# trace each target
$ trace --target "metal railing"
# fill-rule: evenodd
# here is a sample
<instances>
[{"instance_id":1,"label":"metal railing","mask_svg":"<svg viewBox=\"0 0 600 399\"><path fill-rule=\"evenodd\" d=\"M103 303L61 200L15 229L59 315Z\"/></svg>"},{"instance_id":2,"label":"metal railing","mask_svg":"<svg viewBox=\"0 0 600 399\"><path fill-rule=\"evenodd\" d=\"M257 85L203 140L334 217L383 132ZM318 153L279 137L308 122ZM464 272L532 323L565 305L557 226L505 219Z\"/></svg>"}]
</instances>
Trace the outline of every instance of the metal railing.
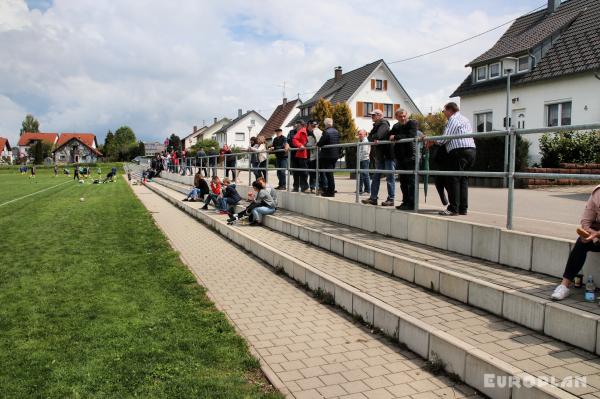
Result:
<instances>
[{"instance_id":1,"label":"metal railing","mask_svg":"<svg viewBox=\"0 0 600 399\"><path fill-rule=\"evenodd\" d=\"M321 174L328 172L343 172L356 173L356 189L355 202L359 202L360 173L377 173L383 175L412 175L414 179L414 212L419 212L419 176L485 177L506 179L508 190L506 228L513 229L514 197L515 179L525 179L529 178L550 179L599 180L600 175L586 174L527 173L515 171L516 159L516 136L521 135L525 136L530 134L553 133L564 131L580 131L600 129L600 123L591 124L529 129L515 129L450 136L435 136L403 139L395 141L357 142L332 145L297 148L291 147L287 150L267 150L261 151L253 150L246 152L218 155L210 155L194 158L187 158L185 166L179 165L179 170L174 172L193 175L198 168L211 171L215 175L218 170L218 158L223 157L222 169L225 176L229 170L238 171L247 171L249 175L249 185L252 179L252 173L263 174L268 181L268 171L286 171L286 189L290 192L290 182L293 172L315 173L315 191L318 192ZM424 142L444 142L461 138L483 138L506 137L508 141L508 167L508 171L492 172L441 170L420 170L421 148ZM413 142L414 160L414 166L413 170L403 169L388 170L384 169L360 169L360 148L364 146L370 147L400 144ZM320 152L325 148L355 148L356 166L351 168L346 164L346 168L324 169L319 167ZM295 151L317 151L315 168L303 168L291 167L292 155ZM286 168L270 167L268 154L286 153L287 163ZM252 155L257 156L262 153L267 153L267 159L264 167L252 166ZM248 167L237 167L238 159L242 157L247 158ZM228 157L234 157L235 161L227 163ZM172 165L168 163L167 168L173 170ZM309 154L306 159L311 159Z\"/></svg>"}]
</instances>

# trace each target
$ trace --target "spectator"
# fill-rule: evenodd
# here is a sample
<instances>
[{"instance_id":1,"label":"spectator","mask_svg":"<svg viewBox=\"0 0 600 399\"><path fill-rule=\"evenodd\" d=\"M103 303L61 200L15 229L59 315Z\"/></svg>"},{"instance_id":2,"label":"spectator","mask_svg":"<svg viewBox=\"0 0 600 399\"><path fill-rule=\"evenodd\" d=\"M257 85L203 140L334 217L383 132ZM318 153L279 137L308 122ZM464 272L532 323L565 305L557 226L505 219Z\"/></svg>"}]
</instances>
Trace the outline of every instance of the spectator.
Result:
<instances>
[{"instance_id":1,"label":"spectator","mask_svg":"<svg viewBox=\"0 0 600 399\"><path fill-rule=\"evenodd\" d=\"M298 123L300 127L296 132L292 140L293 147L297 149L292 156L292 168L305 169L301 171L297 170L293 172L294 177L293 188L292 192L298 192L299 190L304 193L308 193L308 187L307 174L306 170L308 165L308 152L306 147L308 140L305 123L302 119Z\"/></svg>"},{"instance_id":2,"label":"spectator","mask_svg":"<svg viewBox=\"0 0 600 399\"><path fill-rule=\"evenodd\" d=\"M220 209L222 214L226 214L235 211L235 206L240 202L241 198L239 194L236 189L236 185L227 177L223 179L223 184L224 188L222 193L221 204Z\"/></svg>"},{"instance_id":3,"label":"spectator","mask_svg":"<svg viewBox=\"0 0 600 399\"><path fill-rule=\"evenodd\" d=\"M386 201L382 202L382 206L394 206L395 190L394 172L395 166L392 146L388 144L374 146L371 151L375 161L375 165L376 169L390 171L390 173L386 173L387 189L387 197ZM371 114L373 122L373 127L368 137L369 141L373 143L388 140L390 128L388 121L384 119L383 112L379 109L375 109ZM371 185L371 193L370 198L361 201L365 204L377 205L379 191L381 178L381 173L374 173Z\"/></svg>"},{"instance_id":4,"label":"spectator","mask_svg":"<svg viewBox=\"0 0 600 399\"><path fill-rule=\"evenodd\" d=\"M57 177L58 175L58 167L55 163L53 169L54 173L54 177Z\"/></svg>"},{"instance_id":5,"label":"spectator","mask_svg":"<svg viewBox=\"0 0 600 399\"><path fill-rule=\"evenodd\" d=\"M401 108L396 111L395 116L398 121L392 128L390 132L390 140L397 141L404 139L414 139L418 137L418 122L414 120L409 119L407 111ZM396 168L402 170L413 170L415 166L415 149L416 142L400 143L395 144L394 148L396 164ZM404 210L414 210L415 206L414 199L415 183L414 174L400 174L400 186L402 194L402 203L395 209Z\"/></svg>"},{"instance_id":6,"label":"spectator","mask_svg":"<svg viewBox=\"0 0 600 399\"><path fill-rule=\"evenodd\" d=\"M208 204L212 201L215 207L215 208L219 208L219 200L221 196L221 183L219 177L215 175L211 177L210 187L210 191L207 196L205 200L204 205L201 209L206 211L208 208Z\"/></svg>"},{"instance_id":7,"label":"spectator","mask_svg":"<svg viewBox=\"0 0 600 399\"><path fill-rule=\"evenodd\" d=\"M261 177L256 180L260 183L262 187L268 190L275 204L275 208L278 204L278 196L276 191L271 185L266 182L264 178Z\"/></svg>"},{"instance_id":8,"label":"spectator","mask_svg":"<svg viewBox=\"0 0 600 399\"><path fill-rule=\"evenodd\" d=\"M79 171L79 167L76 163L74 166L74 180L79 180L80 178Z\"/></svg>"},{"instance_id":9,"label":"spectator","mask_svg":"<svg viewBox=\"0 0 600 399\"><path fill-rule=\"evenodd\" d=\"M294 123L294 128L289 131L287 137L287 142L290 148L294 148L293 139L296 134L298 130L302 128L303 122L300 118L299 120ZM299 183L296 178L298 176L291 171L293 179L292 187L298 187ZM295 164L294 155L295 157L295 151L292 151L290 155L290 168Z\"/></svg>"},{"instance_id":10,"label":"spectator","mask_svg":"<svg viewBox=\"0 0 600 399\"><path fill-rule=\"evenodd\" d=\"M171 157L172 159L172 165L173 163L172 172L174 173L178 173L179 171L179 158L177 152L174 150Z\"/></svg>"},{"instance_id":11,"label":"spectator","mask_svg":"<svg viewBox=\"0 0 600 399\"><path fill-rule=\"evenodd\" d=\"M276 151L275 155L276 159L276 164L278 180L278 185L275 189L282 190L286 189L286 172L288 160L287 157L288 155L289 145L285 136L283 136L282 129L276 129L275 131L276 137L273 139L272 146L268 148Z\"/></svg>"},{"instance_id":12,"label":"spectator","mask_svg":"<svg viewBox=\"0 0 600 399\"><path fill-rule=\"evenodd\" d=\"M308 174L310 193L315 193L316 182L317 178L316 171L318 152L317 145L317 141L316 137L314 133L314 129L318 126L317 122L313 120L309 120L306 127L307 137L307 147L309 148L314 147L314 149L309 150L309 154L308 167L310 170ZM323 190L323 187L320 188Z\"/></svg>"},{"instance_id":13,"label":"spectator","mask_svg":"<svg viewBox=\"0 0 600 399\"><path fill-rule=\"evenodd\" d=\"M445 146L441 145L434 144L430 149L431 159L434 159L437 166L440 170L448 170L448 155L446 151ZM447 176L435 176L435 186L441 201L444 206L448 206L448 201L446 193L448 191L447 182Z\"/></svg>"},{"instance_id":14,"label":"spectator","mask_svg":"<svg viewBox=\"0 0 600 399\"><path fill-rule=\"evenodd\" d=\"M577 240L568 258L562 281L556 288L551 296L552 300L561 300L565 298L569 295L569 286L574 279L581 270L585 262L588 252L600 252L600 186L597 186L593 191L585 207L581 220L581 227L576 231L580 236Z\"/></svg>"},{"instance_id":15,"label":"spectator","mask_svg":"<svg viewBox=\"0 0 600 399\"><path fill-rule=\"evenodd\" d=\"M370 180L370 176L368 171L370 164L370 152L371 146L364 143L368 143L367 134L366 130L362 129L358 131L358 139L360 143L363 143L363 145L358 146L358 154L359 166L362 171L359 174L359 196L365 193L370 194L371 188Z\"/></svg>"},{"instance_id":16,"label":"spectator","mask_svg":"<svg viewBox=\"0 0 600 399\"><path fill-rule=\"evenodd\" d=\"M340 156L340 152L339 147L329 147L325 148L322 148L320 152L320 164L323 169L331 170L323 173L325 183L323 191L321 195L324 197L335 197L335 187L334 172L332 171L335 167L337 160ZM325 118L324 121L325 129L317 145L320 147L339 144L340 140L339 132L333 127L333 122L332 118Z\"/></svg>"},{"instance_id":17,"label":"spectator","mask_svg":"<svg viewBox=\"0 0 600 399\"><path fill-rule=\"evenodd\" d=\"M264 183L257 180L252 183L254 191L253 199L249 206L244 210L238 213L230 213L230 216L227 222L231 225L247 216L248 216L251 222L250 225L259 225L262 220L262 215L274 213L276 206L268 190L264 187ZM253 211L258 208L263 208L258 213Z\"/></svg>"},{"instance_id":18,"label":"spectator","mask_svg":"<svg viewBox=\"0 0 600 399\"><path fill-rule=\"evenodd\" d=\"M230 147L226 143L221 150L220 155L224 157L225 171L225 176L229 178L229 174L231 171L232 179L235 183L236 179L236 172L235 168L237 163L237 160Z\"/></svg>"},{"instance_id":19,"label":"spectator","mask_svg":"<svg viewBox=\"0 0 600 399\"><path fill-rule=\"evenodd\" d=\"M258 136L256 140L257 146L257 155L258 167L259 169L257 175L257 179L262 176L268 181L267 170L268 154L266 151L267 149L265 144L265 140L264 136Z\"/></svg>"},{"instance_id":20,"label":"spectator","mask_svg":"<svg viewBox=\"0 0 600 399\"><path fill-rule=\"evenodd\" d=\"M205 177L208 177L208 163L206 157L206 153L203 148L199 148L199 149L196 154L196 165L199 169L203 171Z\"/></svg>"},{"instance_id":21,"label":"spectator","mask_svg":"<svg viewBox=\"0 0 600 399\"><path fill-rule=\"evenodd\" d=\"M459 109L456 103L451 102L445 105L443 112L448 119L448 121L442 136L449 136L448 140L442 142L445 146L448 155L449 169L455 171L467 171L474 165L476 157L476 150L475 143L473 138L465 138L451 139L451 136L469 134L473 132L469 119L460 114ZM468 177L462 176L451 176L447 178L449 199L449 204L446 210L438 212L440 215L453 216L457 214L466 215L468 208Z\"/></svg>"},{"instance_id":22,"label":"spectator","mask_svg":"<svg viewBox=\"0 0 600 399\"><path fill-rule=\"evenodd\" d=\"M209 158L208 159L209 168L211 169L212 177L218 176L217 175L217 158L218 154L215 148L216 147L210 147L207 154Z\"/></svg>"},{"instance_id":23,"label":"spectator","mask_svg":"<svg viewBox=\"0 0 600 399\"><path fill-rule=\"evenodd\" d=\"M250 157L250 163L252 172L256 178L260 177L259 176L258 164L259 165L257 154L258 155L256 152L257 151L259 146L257 143L257 138L253 136L254 137L251 137L249 141L250 147L249 145L248 151L251 152Z\"/></svg>"},{"instance_id":24,"label":"spectator","mask_svg":"<svg viewBox=\"0 0 600 399\"><path fill-rule=\"evenodd\" d=\"M205 195L209 194L209 187L207 181L203 177L200 169L199 168L194 177L194 186L190 192L187 196L183 201L190 201L192 202L200 200L204 200Z\"/></svg>"}]
</instances>

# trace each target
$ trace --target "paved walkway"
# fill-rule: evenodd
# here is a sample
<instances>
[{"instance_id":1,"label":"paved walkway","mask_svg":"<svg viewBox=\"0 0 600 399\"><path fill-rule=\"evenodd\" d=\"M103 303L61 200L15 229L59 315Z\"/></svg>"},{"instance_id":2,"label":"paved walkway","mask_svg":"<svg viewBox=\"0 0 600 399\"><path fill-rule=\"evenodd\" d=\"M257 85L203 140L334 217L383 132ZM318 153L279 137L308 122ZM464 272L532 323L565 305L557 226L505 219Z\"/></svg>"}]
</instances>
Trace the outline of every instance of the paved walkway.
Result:
<instances>
[{"instance_id":1,"label":"paved walkway","mask_svg":"<svg viewBox=\"0 0 600 399\"><path fill-rule=\"evenodd\" d=\"M292 281L277 275L263 263L182 212L143 186L131 187L151 213L157 224L164 232L185 263L208 289L211 297L229 317L261 358L261 364L276 377L274 384L290 397L303 398L398 398L403 397L415 399L477 397L471 389L463 385L457 385L444 377L437 377L423 370L424 362L411 352L390 344L382 337L371 334L365 328L356 324L342 312L319 303L309 294L294 285Z\"/></svg>"}]
</instances>

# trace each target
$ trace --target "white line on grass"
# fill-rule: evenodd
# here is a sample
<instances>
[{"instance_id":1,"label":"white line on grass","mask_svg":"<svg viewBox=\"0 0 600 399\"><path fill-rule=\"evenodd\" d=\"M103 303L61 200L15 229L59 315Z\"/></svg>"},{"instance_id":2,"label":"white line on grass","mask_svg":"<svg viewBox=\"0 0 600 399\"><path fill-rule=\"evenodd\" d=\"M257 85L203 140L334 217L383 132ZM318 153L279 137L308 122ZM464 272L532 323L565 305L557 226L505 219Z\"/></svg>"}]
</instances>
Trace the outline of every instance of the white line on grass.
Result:
<instances>
[{"instance_id":1,"label":"white line on grass","mask_svg":"<svg viewBox=\"0 0 600 399\"><path fill-rule=\"evenodd\" d=\"M63 182L51 187L46 188L36 192L11 200L1 204L0 203L0 207L20 200L29 197L40 193L51 189L65 184L70 182L70 180Z\"/></svg>"}]
</instances>

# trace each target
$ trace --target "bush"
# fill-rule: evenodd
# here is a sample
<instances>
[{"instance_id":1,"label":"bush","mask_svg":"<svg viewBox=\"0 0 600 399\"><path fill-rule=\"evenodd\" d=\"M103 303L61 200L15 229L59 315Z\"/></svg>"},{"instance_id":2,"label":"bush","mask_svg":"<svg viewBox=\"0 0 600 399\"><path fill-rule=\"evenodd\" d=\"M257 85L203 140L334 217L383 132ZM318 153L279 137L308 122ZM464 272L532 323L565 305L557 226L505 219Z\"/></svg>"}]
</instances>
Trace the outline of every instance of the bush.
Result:
<instances>
[{"instance_id":1,"label":"bush","mask_svg":"<svg viewBox=\"0 0 600 399\"><path fill-rule=\"evenodd\" d=\"M505 141L505 137L492 137L483 139L475 139L477 150L477 156L475 164L472 170L477 171L504 171L504 161ZM515 164L515 170L520 171L528 166L528 154L530 145L529 141L517 135L516 161Z\"/></svg>"},{"instance_id":2,"label":"bush","mask_svg":"<svg viewBox=\"0 0 600 399\"><path fill-rule=\"evenodd\" d=\"M542 136L540 140L540 150L542 167L547 168L554 168L559 167L561 163L574 163L579 164L596 163L600 163L600 131L582 132L565 131L556 133L547 133Z\"/></svg>"},{"instance_id":3,"label":"bush","mask_svg":"<svg viewBox=\"0 0 600 399\"><path fill-rule=\"evenodd\" d=\"M199 141L191 147L191 148L188 152L188 156L192 157L196 157L195 156L197 152L201 147L203 149L205 153L208 153L208 150L212 147L214 147L217 152L221 149L220 148L218 141L210 139L206 140L203 140Z\"/></svg>"}]
</instances>

